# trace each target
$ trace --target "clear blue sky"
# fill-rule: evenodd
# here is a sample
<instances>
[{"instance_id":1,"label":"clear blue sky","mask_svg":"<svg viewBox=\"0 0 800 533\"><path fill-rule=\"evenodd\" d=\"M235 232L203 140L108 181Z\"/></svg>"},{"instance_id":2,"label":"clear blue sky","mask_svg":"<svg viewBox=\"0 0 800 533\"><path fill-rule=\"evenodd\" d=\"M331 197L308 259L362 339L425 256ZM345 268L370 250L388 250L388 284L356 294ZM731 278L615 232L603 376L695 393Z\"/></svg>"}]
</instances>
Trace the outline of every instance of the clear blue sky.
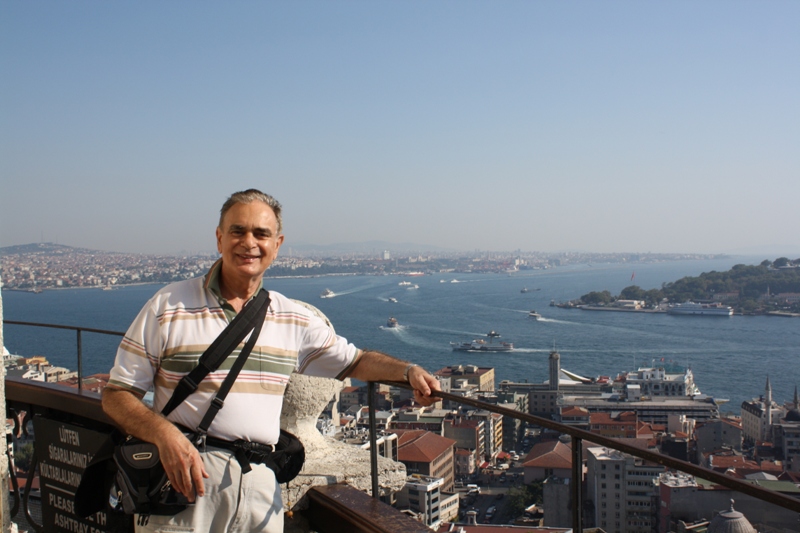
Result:
<instances>
[{"instance_id":1,"label":"clear blue sky","mask_svg":"<svg viewBox=\"0 0 800 533\"><path fill-rule=\"evenodd\" d=\"M380 240L438 245L452 249L629 252L760 252L800 257L800 1L613 2L413 1L196 2L6 1L0 4L0 246L45 241L114 251L163 253L214 249L213 232L220 203L233 191L253 186L275 195L284 204L286 244Z\"/></svg>"}]
</instances>

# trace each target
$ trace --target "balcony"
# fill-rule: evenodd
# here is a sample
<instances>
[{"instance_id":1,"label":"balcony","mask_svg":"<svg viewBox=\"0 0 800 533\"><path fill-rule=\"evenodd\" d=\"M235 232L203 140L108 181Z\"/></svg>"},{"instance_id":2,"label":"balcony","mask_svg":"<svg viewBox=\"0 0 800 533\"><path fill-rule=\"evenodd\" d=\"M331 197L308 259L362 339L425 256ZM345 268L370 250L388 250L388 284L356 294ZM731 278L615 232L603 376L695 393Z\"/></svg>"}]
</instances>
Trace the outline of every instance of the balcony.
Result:
<instances>
[{"instance_id":1,"label":"balcony","mask_svg":"<svg viewBox=\"0 0 800 533\"><path fill-rule=\"evenodd\" d=\"M312 530L322 533L357 532L383 533L432 531L405 514L380 501L381 496L402 487L406 473L401 464L378 456L375 406L371 404L369 414L371 447L368 455L362 450L336 450L336 460L330 460L328 445L315 428L314 422L339 382L298 376L287 391L288 412L284 411L282 421L303 440L307 448L307 462L301 476L283 489L295 517L287 520L287 531L298 533ZM15 432L22 432L27 421L33 419L51 421L64 427L80 427L90 435L106 435L114 426L101 410L99 393L84 390L82 377L79 373L78 388L14 378L5 379L5 387L8 416L17 420ZM567 435L572 438L573 479L582 479L582 446L584 441L626 453L640 460L693 475L767 503L800 513L800 500L679 460L556 422L452 394L440 393L443 399L510 417ZM32 492L15 490L12 499L12 515L21 512L32 531L47 531L41 518L32 513ZM592 506L585 501L583 483L570 483L573 531L582 531L586 517L580 511ZM119 332L5 321L9 324L73 329L77 334L78 368L81 372L81 338L83 333L123 335ZM34 455L26 486L30 486L35 466L41 458ZM376 383L370 383L368 396L373 402ZM120 526L119 531L134 531L131 523ZM310 404L304 400L315 395L321 402ZM404 383L387 383L400 388L410 388ZM24 421L17 418L22 412L26 413ZM37 449L48 449L45 441ZM39 438L48 438L43 431ZM67 510L59 508L63 516Z\"/></svg>"}]
</instances>

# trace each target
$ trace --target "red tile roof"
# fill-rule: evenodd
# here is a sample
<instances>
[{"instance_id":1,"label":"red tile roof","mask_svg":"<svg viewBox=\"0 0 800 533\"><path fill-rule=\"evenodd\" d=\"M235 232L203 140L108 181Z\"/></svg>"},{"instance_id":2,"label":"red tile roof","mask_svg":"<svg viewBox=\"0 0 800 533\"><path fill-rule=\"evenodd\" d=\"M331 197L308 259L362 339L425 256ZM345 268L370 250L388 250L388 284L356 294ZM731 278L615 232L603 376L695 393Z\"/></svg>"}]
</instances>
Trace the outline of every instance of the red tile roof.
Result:
<instances>
[{"instance_id":1,"label":"red tile roof","mask_svg":"<svg viewBox=\"0 0 800 533\"><path fill-rule=\"evenodd\" d=\"M557 440L542 442L533 447L526 457L522 467L570 469L572 466L571 447Z\"/></svg>"},{"instance_id":2,"label":"red tile roof","mask_svg":"<svg viewBox=\"0 0 800 533\"><path fill-rule=\"evenodd\" d=\"M456 441L451 439L440 436L428 431L420 430L396 430L394 431L398 436L398 460L402 462L421 462L425 463L433 461L455 445Z\"/></svg>"}]
</instances>

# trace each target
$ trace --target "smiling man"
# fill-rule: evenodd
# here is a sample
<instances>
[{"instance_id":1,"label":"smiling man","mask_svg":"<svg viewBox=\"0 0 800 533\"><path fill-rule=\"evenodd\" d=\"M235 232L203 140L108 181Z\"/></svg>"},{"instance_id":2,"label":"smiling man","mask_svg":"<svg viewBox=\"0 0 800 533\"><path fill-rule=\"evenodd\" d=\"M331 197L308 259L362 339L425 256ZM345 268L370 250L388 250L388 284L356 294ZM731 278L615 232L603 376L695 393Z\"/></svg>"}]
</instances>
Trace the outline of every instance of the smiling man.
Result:
<instances>
[{"instance_id":1,"label":"smiling man","mask_svg":"<svg viewBox=\"0 0 800 533\"><path fill-rule=\"evenodd\" d=\"M196 449L175 424L196 429L237 356L237 351L205 378L200 387L165 419L159 414L180 380L196 366L200 356L229 323L262 288L264 272L276 258L283 240L280 204L273 197L254 189L233 194L223 205L215 237L221 257L204 277L171 284L158 291L140 312L123 339L102 401L106 413L127 433L157 445L164 468L174 488L195 504L174 516L152 516L146 526L137 525L137 531L209 531L282 533L283 529L283 506L279 487L271 470L262 464L252 464L252 470L244 474L233 452L228 447ZM430 392L440 390L438 381L420 367L374 351L360 350L338 335L315 313L275 291L269 291L270 303L260 336L207 435L227 442L244 441L269 445L278 442L283 394L292 372L342 379L409 381L419 404L430 405L434 400ZM140 400L150 388L155 392L152 411Z\"/></svg>"}]
</instances>

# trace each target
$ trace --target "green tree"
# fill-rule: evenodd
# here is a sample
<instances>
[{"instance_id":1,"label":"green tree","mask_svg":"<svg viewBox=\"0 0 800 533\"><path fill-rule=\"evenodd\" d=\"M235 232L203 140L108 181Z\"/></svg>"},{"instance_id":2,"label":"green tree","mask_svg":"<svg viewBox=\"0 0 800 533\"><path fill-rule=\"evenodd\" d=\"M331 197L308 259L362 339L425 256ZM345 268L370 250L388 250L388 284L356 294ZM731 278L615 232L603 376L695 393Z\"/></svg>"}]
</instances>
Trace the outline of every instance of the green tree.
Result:
<instances>
[{"instance_id":1,"label":"green tree","mask_svg":"<svg viewBox=\"0 0 800 533\"><path fill-rule=\"evenodd\" d=\"M614 299L610 292L607 290L600 292L594 291L584 295L580 298L583 303L588 304L604 304L612 302Z\"/></svg>"},{"instance_id":2,"label":"green tree","mask_svg":"<svg viewBox=\"0 0 800 533\"><path fill-rule=\"evenodd\" d=\"M772 262L767 259L766 259L760 263L760 266L766 267L770 267L772 264Z\"/></svg>"},{"instance_id":3,"label":"green tree","mask_svg":"<svg viewBox=\"0 0 800 533\"><path fill-rule=\"evenodd\" d=\"M18 469L27 472L29 470L34 449L32 442L27 442L18 448L14 456L15 460L15 464Z\"/></svg>"},{"instance_id":4,"label":"green tree","mask_svg":"<svg viewBox=\"0 0 800 533\"><path fill-rule=\"evenodd\" d=\"M643 300L645 297L645 291L638 286L633 285L623 289L619 295L620 299L635 300Z\"/></svg>"},{"instance_id":5,"label":"green tree","mask_svg":"<svg viewBox=\"0 0 800 533\"><path fill-rule=\"evenodd\" d=\"M654 306L660 303L664 297L663 291L656 289L651 289L644 292L644 299L647 305Z\"/></svg>"},{"instance_id":6,"label":"green tree","mask_svg":"<svg viewBox=\"0 0 800 533\"><path fill-rule=\"evenodd\" d=\"M518 516L522 514L526 508L536 503L542 503L543 485L543 481L536 481L529 484L511 488L507 493L508 501L508 509L512 516Z\"/></svg>"},{"instance_id":7,"label":"green tree","mask_svg":"<svg viewBox=\"0 0 800 533\"><path fill-rule=\"evenodd\" d=\"M790 264L790 260L786 257L779 257L781 258L777 258L773 263L773 266L776 268L787 266Z\"/></svg>"}]
</instances>

